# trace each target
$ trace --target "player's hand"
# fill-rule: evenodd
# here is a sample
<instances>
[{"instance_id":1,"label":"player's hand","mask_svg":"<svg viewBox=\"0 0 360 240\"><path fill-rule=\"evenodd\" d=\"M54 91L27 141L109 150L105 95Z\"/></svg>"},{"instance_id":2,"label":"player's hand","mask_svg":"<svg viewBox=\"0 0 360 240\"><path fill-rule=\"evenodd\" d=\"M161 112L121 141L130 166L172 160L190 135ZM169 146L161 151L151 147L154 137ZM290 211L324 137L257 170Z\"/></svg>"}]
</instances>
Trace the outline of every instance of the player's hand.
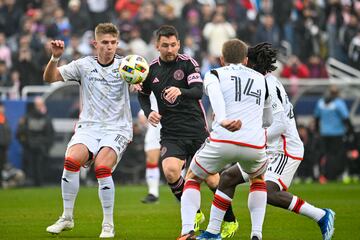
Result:
<instances>
[{"instance_id":1,"label":"player's hand","mask_svg":"<svg viewBox=\"0 0 360 240\"><path fill-rule=\"evenodd\" d=\"M53 40L50 42L51 46L51 51L53 56L57 58L59 57L63 54L65 45L64 42L65 41L59 40Z\"/></svg>"},{"instance_id":2,"label":"player's hand","mask_svg":"<svg viewBox=\"0 0 360 240\"><path fill-rule=\"evenodd\" d=\"M175 87L171 87L165 90L165 98L168 102L173 103L177 98L177 97L181 95L181 92L179 88Z\"/></svg>"},{"instance_id":3,"label":"player's hand","mask_svg":"<svg viewBox=\"0 0 360 240\"><path fill-rule=\"evenodd\" d=\"M162 116L157 112L153 111L149 114L148 119L149 123L155 127L157 126L157 123L158 125L160 121Z\"/></svg>"},{"instance_id":4,"label":"player's hand","mask_svg":"<svg viewBox=\"0 0 360 240\"><path fill-rule=\"evenodd\" d=\"M226 119L222 121L221 121L220 125L226 129L232 132L234 132L240 129L242 125L242 124L241 120L232 120Z\"/></svg>"},{"instance_id":5,"label":"player's hand","mask_svg":"<svg viewBox=\"0 0 360 240\"><path fill-rule=\"evenodd\" d=\"M140 84L130 84L129 86L130 92L137 92L142 90L142 85Z\"/></svg>"}]
</instances>

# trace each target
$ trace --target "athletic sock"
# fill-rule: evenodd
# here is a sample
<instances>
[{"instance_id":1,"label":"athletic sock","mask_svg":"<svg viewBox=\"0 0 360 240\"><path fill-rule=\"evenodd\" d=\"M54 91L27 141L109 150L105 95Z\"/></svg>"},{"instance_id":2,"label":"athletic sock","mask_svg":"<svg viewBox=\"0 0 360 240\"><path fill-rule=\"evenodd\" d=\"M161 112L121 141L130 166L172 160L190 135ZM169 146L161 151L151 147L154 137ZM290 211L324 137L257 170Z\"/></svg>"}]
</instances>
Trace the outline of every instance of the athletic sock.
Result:
<instances>
[{"instance_id":1,"label":"athletic sock","mask_svg":"<svg viewBox=\"0 0 360 240\"><path fill-rule=\"evenodd\" d=\"M316 207L306 202L300 198L296 196L293 196L292 200L288 208L289 210L294 212L308 217L312 219L317 222L325 215L325 211L322 209Z\"/></svg>"},{"instance_id":2,"label":"athletic sock","mask_svg":"<svg viewBox=\"0 0 360 240\"><path fill-rule=\"evenodd\" d=\"M181 198L184 186L185 181L183 177L181 176L178 180L173 183L168 183L168 184L170 187L172 192L176 198L180 201L181 201Z\"/></svg>"},{"instance_id":3,"label":"athletic sock","mask_svg":"<svg viewBox=\"0 0 360 240\"><path fill-rule=\"evenodd\" d=\"M181 198L181 210L182 226L182 230L181 235L186 234L192 230L194 230L194 223L195 217L197 212L200 207L201 198L200 191L200 183L195 180L190 179L186 181L183 194Z\"/></svg>"},{"instance_id":4,"label":"athletic sock","mask_svg":"<svg viewBox=\"0 0 360 240\"><path fill-rule=\"evenodd\" d=\"M210 218L208 226L206 231L207 231L213 234L218 234L220 231L222 223L223 220L228 208L231 206L232 199L229 197L224 193L219 190L218 189L215 193L211 208L210 214Z\"/></svg>"}]
</instances>

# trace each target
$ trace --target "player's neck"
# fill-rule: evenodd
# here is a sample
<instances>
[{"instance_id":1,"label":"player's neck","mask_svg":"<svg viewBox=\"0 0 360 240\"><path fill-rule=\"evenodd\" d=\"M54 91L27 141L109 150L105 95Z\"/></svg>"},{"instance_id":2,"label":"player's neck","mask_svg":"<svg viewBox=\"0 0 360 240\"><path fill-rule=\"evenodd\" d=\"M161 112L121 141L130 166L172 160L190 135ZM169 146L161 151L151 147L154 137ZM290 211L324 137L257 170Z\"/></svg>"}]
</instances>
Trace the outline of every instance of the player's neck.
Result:
<instances>
[{"instance_id":1,"label":"player's neck","mask_svg":"<svg viewBox=\"0 0 360 240\"><path fill-rule=\"evenodd\" d=\"M99 57L97 61L102 67L106 67L111 65L114 61L114 57L110 59L102 59Z\"/></svg>"}]
</instances>

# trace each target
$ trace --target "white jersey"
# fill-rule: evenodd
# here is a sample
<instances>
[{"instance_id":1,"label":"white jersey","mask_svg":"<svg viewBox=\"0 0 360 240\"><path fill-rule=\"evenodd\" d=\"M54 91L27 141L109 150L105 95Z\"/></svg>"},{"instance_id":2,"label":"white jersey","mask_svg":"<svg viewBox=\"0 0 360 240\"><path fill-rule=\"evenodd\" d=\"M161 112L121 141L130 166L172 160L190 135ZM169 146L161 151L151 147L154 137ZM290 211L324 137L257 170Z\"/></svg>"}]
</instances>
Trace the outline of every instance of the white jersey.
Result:
<instances>
[{"instance_id":1,"label":"white jersey","mask_svg":"<svg viewBox=\"0 0 360 240\"><path fill-rule=\"evenodd\" d=\"M262 127L263 123L263 112L265 104L266 85L264 76L253 70L240 64L236 65L233 64L212 70L205 75L204 82L205 91L209 96L211 104L215 113L215 118L210 135L210 140L221 142L226 142L254 148L264 148L266 141L265 129ZM235 132L231 132L220 126L220 122L225 119L240 119L242 123L241 129ZM266 106L269 108L270 100L266 100ZM217 89L212 87L218 85ZM212 99L217 94L216 99ZM223 106L217 104L222 103ZM225 116L217 116L222 114Z\"/></svg>"},{"instance_id":2,"label":"white jersey","mask_svg":"<svg viewBox=\"0 0 360 240\"><path fill-rule=\"evenodd\" d=\"M80 107L81 111L77 128L82 127L91 127L96 129L114 131L119 133L130 140L132 139L132 117L130 107L129 87L127 82L121 79L118 69L122 58L115 54L114 62L108 66L102 66L97 62L97 57L89 56L79 59L58 68L65 82L66 81L77 81L80 85Z\"/></svg>"},{"instance_id":3,"label":"white jersey","mask_svg":"<svg viewBox=\"0 0 360 240\"><path fill-rule=\"evenodd\" d=\"M272 107L272 113L274 114L281 111L284 111L286 118L286 129L284 133L278 138L271 142L267 142L268 151L273 153L278 152L283 153L288 156L294 159L301 160L303 159L304 149L303 144L299 136L294 116L293 107L283 86L279 80L274 76L268 73L265 77L268 85L269 93L271 97Z\"/></svg>"}]
</instances>

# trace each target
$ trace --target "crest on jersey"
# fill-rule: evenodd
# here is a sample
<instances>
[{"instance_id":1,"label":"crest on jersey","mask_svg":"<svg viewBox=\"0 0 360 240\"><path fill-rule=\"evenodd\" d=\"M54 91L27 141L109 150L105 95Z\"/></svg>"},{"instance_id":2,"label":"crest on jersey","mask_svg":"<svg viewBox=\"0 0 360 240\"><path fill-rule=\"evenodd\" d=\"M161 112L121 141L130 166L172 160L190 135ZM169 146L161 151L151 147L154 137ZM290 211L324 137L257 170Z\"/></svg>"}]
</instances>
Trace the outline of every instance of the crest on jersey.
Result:
<instances>
[{"instance_id":1,"label":"crest on jersey","mask_svg":"<svg viewBox=\"0 0 360 240\"><path fill-rule=\"evenodd\" d=\"M184 70L179 69L175 71L173 76L175 80L179 80L178 81L183 79L185 75L183 71Z\"/></svg>"},{"instance_id":2,"label":"crest on jersey","mask_svg":"<svg viewBox=\"0 0 360 240\"><path fill-rule=\"evenodd\" d=\"M164 88L161 93L161 99L165 105L169 107L173 107L177 106L180 102L180 96L176 97L178 98L172 99L168 99L166 96L165 90L171 87L172 86L168 86Z\"/></svg>"}]
</instances>

